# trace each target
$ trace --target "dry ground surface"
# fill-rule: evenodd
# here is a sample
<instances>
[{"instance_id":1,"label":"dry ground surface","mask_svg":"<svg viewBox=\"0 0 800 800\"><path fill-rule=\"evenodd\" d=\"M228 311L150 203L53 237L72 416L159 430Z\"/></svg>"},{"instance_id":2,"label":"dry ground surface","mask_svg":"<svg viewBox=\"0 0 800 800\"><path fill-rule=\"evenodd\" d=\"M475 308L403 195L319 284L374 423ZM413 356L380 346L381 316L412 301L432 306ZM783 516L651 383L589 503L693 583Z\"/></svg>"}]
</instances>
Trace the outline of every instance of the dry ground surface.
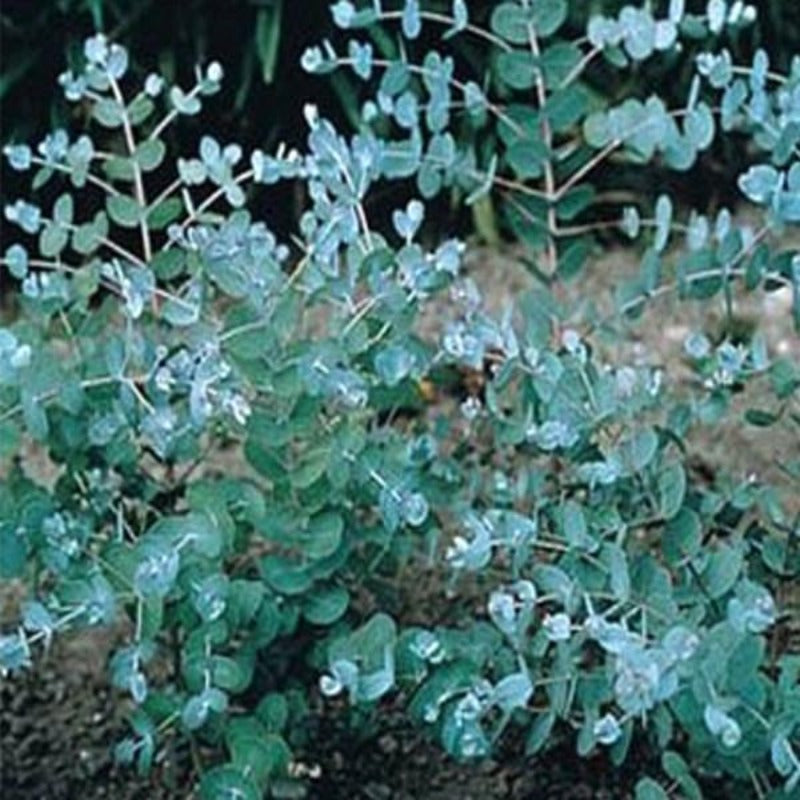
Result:
<instances>
[{"instance_id":1,"label":"dry ground surface","mask_svg":"<svg viewBox=\"0 0 800 800\"><path fill-rule=\"evenodd\" d=\"M124 733L124 712L107 686L106 662L120 631L63 638L30 672L0 682L0 797L4 800L61 800L107 798L142 800L190 797L191 761L187 752L170 748L149 781L114 768L109 747ZM571 749L562 749L539 760L521 759L521 743L510 742L507 757L475 767L458 766L403 722L400 713L389 708L382 710L381 733L372 738L360 739L348 725L345 710L330 710L311 719L309 732L319 751L308 756L321 766L321 777L311 785L310 796L326 800L451 800L551 800L621 800L631 796L631 782L640 769L611 770L604 760L577 759ZM604 347L609 358L660 364L679 389L690 391L690 374L682 358L682 342L691 330L702 330L714 336L721 327L725 314L721 306L701 306L667 297L660 299L638 324L629 328L623 340ZM749 475L776 477L775 459L800 457L800 443L781 432L771 435L746 427L735 416L718 427L699 434L693 447L708 468L740 478ZM532 284L532 278L513 253L475 250L468 255L467 269L486 295L490 308L500 309ZM787 296L756 293L737 302L737 315L763 320L772 351L800 360L800 340L792 330ZM603 307L620 277L635 272L636 264L623 252L613 251L593 262L587 279L567 289L567 295L589 297ZM13 587L0 588L0 623L10 624L17 598ZM28 468L42 477L54 477L54 469L41 452L28 453ZM425 605L435 608L446 601L440 585L426 580L432 594ZM800 496L787 498L800 506Z\"/></svg>"}]
</instances>

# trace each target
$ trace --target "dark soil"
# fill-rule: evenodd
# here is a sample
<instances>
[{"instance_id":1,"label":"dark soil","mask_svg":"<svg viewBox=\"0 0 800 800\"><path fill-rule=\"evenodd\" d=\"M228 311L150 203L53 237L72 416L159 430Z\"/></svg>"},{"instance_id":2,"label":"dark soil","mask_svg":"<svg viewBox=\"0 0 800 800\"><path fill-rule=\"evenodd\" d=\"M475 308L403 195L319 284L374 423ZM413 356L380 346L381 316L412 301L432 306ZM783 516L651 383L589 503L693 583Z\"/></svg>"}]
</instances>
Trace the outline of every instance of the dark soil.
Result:
<instances>
[{"instance_id":1,"label":"dark soil","mask_svg":"<svg viewBox=\"0 0 800 800\"><path fill-rule=\"evenodd\" d=\"M151 776L143 777L113 764L112 745L127 733L123 708L108 686L106 661L114 640L107 633L83 634L57 641L47 656L38 658L34 669L0 682L0 799L5 800L166 800L194 798L195 773L189 751L174 740L161 749ZM400 709L382 708L374 738L358 734L348 721L348 712L343 704L321 708L309 721L310 743L301 757L304 769L315 777L309 781L308 800L632 800L635 781L645 773L657 774L657 765L635 747L622 769L615 769L603 753L592 759L577 758L573 741L534 759L523 757L523 744L511 735L497 759L468 765L455 762L417 729L410 726ZM706 797L723 797L713 791Z\"/></svg>"},{"instance_id":2,"label":"dark soil","mask_svg":"<svg viewBox=\"0 0 800 800\"><path fill-rule=\"evenodd\" d=\"M108 659L115 648L127 637L123 627L114 630L88 631L57 637L49 651L37 650L33 668L0 681L0 800L191 800L196 779L195 762L181 736L161 743L152 774L146 778L113 763L114 744L128 734L125 699L109 686ZM523 757L524 744L509 733L497 758L478 764L459 764L410 722L402 709L403 699L379 709L374 717L355 725L345 701L329 702L318 698L305 727L305 745L294 750L302 770L313 776L308 782L308 800L628 800L633 797L632 787L649 766L638 753L632 753L623 770L615 770L603 753L593 760L576 757L573 741L536 759ZM397 605L398 615L410 622L429 622L430 610L441 607L441 581L429 576L413 597L382 598ZM11 585L0 590L0 616L6 630L17 617L21 588Z\"/></svg>"},{"instance_id":3,"label":"dark soil","mask_svg":"<svg viewBox=\"0 0 800 800\"><path fill-rule=\"evenodd\" d=\"M579 760L571 746L536 759L521 757L522 742L511 745L497 759L475 764L458 764L417 731L409 728L398 713L398 725L394 731L367 742L351 740L329 720L323 729L337 748L321 757L322 775L313 786L311 796L320 800L476 800L621 800L632 798L633 770L626 777L611 770L606 759Z\"/></svg>"},{"instance_id":4,"label":"dark soil","mask_svg":"<svg viewBox=\"0 0 800 800\"><path fill-rule=\"evenodd\" d=\"M128 773L124 774L114 766L111 750L115 741L124 736L124 724L119 707L110 691L106 670L107 636L84 634L71 640L56 643L48 655L38 658L34 670L0 681L0 796L5 800L61 800L107 798L123 798L127 800L170 797Z\"/></svg>"},{"instance_id":5,"label":"dark soil","mask_svg":"<svg viewBox=\"0 0 800 800\"><path fill-rule=\"evenodd\" d=\"M3 681L0 689L0 796L4 800L161 800L191 797L194 778L188 753L167 751L149 779L114 765L111 752L114 742L126 734L123 714L108 687L105 665L107 637L85 635L57 645L33 670ZM381 718L382 734L373 739L359 739L347 726L344 712L334 708L332 715L312 720L313 740L320 743L320 751L304 763L320 776L310 782L309 797L324 800L494 800L556 800L621 800L632 795L619 786L619 778L601 759L585 761L566 751L536 761L513 758L467 766L455 763L417 731L404 724L401 713L388 710Z\"/></svg>"}]
</instances>

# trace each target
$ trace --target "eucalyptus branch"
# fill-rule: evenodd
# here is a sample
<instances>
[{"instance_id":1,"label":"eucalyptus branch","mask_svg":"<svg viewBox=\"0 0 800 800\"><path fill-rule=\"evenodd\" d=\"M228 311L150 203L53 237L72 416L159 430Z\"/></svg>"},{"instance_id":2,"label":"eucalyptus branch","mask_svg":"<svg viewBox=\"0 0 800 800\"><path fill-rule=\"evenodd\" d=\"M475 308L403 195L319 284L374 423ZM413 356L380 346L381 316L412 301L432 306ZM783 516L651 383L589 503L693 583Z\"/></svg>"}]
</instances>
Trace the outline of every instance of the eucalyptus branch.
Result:
<instances>
[{"instance_id":1,"label":"eucalyptus branch","mask_svg":"<svg viewBox=\"0 0 800 800\"><path fill-rule=\"evenodd\" d=\"M86 613L87 609L86 604L81 604L76 606L54 622L52 628L39 630L31 635L27 635L21 628L16 646L27 655L31 646L43 640L47 643L51 638L53 633L61 631L67 628L76 619ZM5 675L5 670L0 666L0 675Z\"/></svg>"},{"instance_id":2,"label":"eucalyptus branch","mask_svg":"<svg viewBox=\"0 0 800 800\"><path fill-rule=\"evenodd\" d=\"M588 328L587 333L591 333L608 323L611 319L631 312L655 298L680 290L683 286L717 278L723 279L741 277L745 276L746 270L736 266L750 255L758 244L766 238L770 231L770 227L766 226L756 233L749 245L742 250L733 260L730 264L696 272L687 275L678 280L664 284L625 303L611 314L604 317L600 320L592 323ZM787 287L791 287L792 283L779 273L772 272L765 276L767 280L779 283Z\"/></svg>"},{"instance_id":3,"label":"eucalyptus branch","mask_svg":"<svg viewBox=\"0 0 800 800\"><path fill-rule=\"evenodd\" d=\"M785 85L789 82L789 78L787 75L769 70L765 73L765 77L770 81L781 85ZM753 73L753 69L750 67L746 67L737 65L733 65L731 69L734 75L739 75L745 77L751 77Z\"/></svg>"},{"instance_id":4,"label":"eucalyptus branch","mask_svg":"<svg viewBox=\"0 0 800 800\"><path fill-rule=\"evenodd\" d=\"M607 159L613 153L627 142L634 135L653 123L649 118L625 133L624 137L615 139L599 151L587 162L572 174L554 193L553 202L558 203L570 190ZM668 113L674 118L681 118L690 113L690 109L678 109ZM711 109L712 113L719 112L719 108Z\"/></svg>"},{"instance_id":5,"label":"eucalyptus branch","mask_svg":"<svg viewBox=\"0 0 800 800\"><path fill-rule=\"evenodd\" d=\"M524 131L518 123L504 112L500 106L485 98L486 107L489 112L500 121L507 125L518 135L523 135ZM405 65L409 72L419 75L432 75L431 71L422 65L407 63ZM462 92L467 92L467 85L458 79L449 78L448 83L454 88ZM394 62L382 59L375 59L372 63L373 67L383 69L389 69ZM351 58L337 58L335 63L340 66L353 66L356 62Z\"/></svg>"},{"instance_id":6,"label":"eucalyptus branch","mask_svg":"<svg viewBox=\"0 0 800 800\"><path fill-rule=\"evenodd\" d=\"M83 271L82 268L66 264L60 261L49 261L41 259L31 259L27 262L29 266L37 269L42 269L74 275L81 275ZM99 279L100 285L106 289L121 297L122 293L118 284L102 276ZM0 257L0 265L9 266L8 260Z\"/></svg>"}]
</instances>

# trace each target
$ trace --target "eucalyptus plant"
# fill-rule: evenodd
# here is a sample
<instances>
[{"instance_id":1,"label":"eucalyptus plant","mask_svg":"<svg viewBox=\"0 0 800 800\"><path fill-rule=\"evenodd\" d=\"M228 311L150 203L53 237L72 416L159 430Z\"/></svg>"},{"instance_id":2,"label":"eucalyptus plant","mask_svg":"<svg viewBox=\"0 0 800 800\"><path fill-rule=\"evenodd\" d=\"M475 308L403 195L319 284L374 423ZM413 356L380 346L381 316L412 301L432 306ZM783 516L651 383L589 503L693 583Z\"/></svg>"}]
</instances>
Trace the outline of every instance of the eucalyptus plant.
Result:
<instances>
[{"instance_id":1,"label":"eucalyptus plant","mask_svg":"<svg viewBox=\"0 0 800 800\"><path fill-rule=\"evenodd\" d=\"M12 142L4 150L12 168L31 172L42 202L15 201L4 212L28 237L7 247L2 263L21 286L19 318L0 332L0 457L11 463L0 493L0 576L25 578L30 588L18 629L0 637L0 664L5 671L25 668L58 632L128 619L127 638L110 659L111 682L132 701L131 734L115 748L118 759L148 771L167 736L182 736L217 753L218 763L197 776L201 798L298 797L303 717L310 703L345 693L353 704L373 707L399 691L411 715L460 760L485 757L509 725L521 725L530 755L573 733L581 756L603 748L621 765L636 734L662 755L663 774L640 777L637 798L700 797L702 781L725 774L764 797L789 797L800 782L800 657L781 646L786 619L778 601L800 572L799 521L781 501L798 488L800 464L783 464L784 486L748 479L707 481L688 466L697 429L733 413L732 396L756 381L772 388L773 408L751 408L742 423L799 434L800 365L771 353L765 336L715 342L698 330L685 343L685 360L698 377L693 397L679 396L674 378L655 365L610 363L599 355L599 337L618 336L665 293L733 308L740 292L789 290L800 328L800 256L779 246L782 231L800 221L800 57L786 76L772 72L766 52L739 67L722 45L700 56L685 108L669 109L654 95L611 106L586 88L585 76L601 59L623 71L679 47L683 37L710 39L752 21L753 9L741 2L712 1L697 15L675 0L661 13L631 5L612 17L590 16L581 40L563 40L566 0L525 0L493 4L485 27L462 0L446 11L408 0L393 8L338 0L331 15L348 40L309 48L302 62L312 72L351 69L366 85L361 128L347 137L308 105L306 147L253 153L204 135L196 153L168 158L163 134L182 117L198 114L224 78L219 63L198 69L194 87L170 86L160 74L132 77L125 49L99 34L86 41L83 69L58 81L87 124L79 136L56 130L35 147ZM611 159L687 171L721 131L748 144L754 160L737 185L760 215L758 228L738 225L729 211L684 213L668 195L611 213L591 187L592 174ZM462 269L463 242L424 236L438 194L447 190L471 205L499 195L508 227L529 247L540 283L497 319ZM594 247L592 236L612 227L641 245L641 274L618 288L611 315L565 301L560 284L578 273ZM405 576L433 563L450 583L449 594L484 592L481 613L410 627L373 587L388 578L403 592ZM284 240L253 214L270 186L286 181L304 186L308 202L297 232ZM447 43L467 36L489 52L490 72L459 77ZM483 376L453 415L430 407L430 386L442 391L467 370ZM54 485L24 469L26 441L38 442L60 468ZM376 219L369 199L388 183L398 197L389 220ZM442 30L441 51L414 52L424 25ZM387 25L402 38L397 58L375 52Z\"/></svg>"}]
</instances>

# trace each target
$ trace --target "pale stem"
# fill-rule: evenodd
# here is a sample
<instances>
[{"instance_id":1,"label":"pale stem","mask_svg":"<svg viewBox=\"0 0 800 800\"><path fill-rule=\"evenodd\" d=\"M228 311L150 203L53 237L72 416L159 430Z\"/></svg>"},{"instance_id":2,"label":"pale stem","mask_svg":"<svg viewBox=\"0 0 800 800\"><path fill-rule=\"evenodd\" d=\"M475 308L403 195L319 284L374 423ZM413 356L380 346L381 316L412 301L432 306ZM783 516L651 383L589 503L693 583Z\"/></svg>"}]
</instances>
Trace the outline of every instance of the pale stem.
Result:
<instances>
[{"instance_id":1,"label":"pale stem","mask_svg":"<svg viewBox=\"0 0 800 800\"><path fill-rule=\"evenodd\" d=\"M646 303L648 300L662 296L677 290L686 283L691 284L704 280L715 278L734 277L742 277L746 271L736 266L751 253L755 248L769 233L769 227L763 227L758 232L748 246L735 257L730 264L715 268L701 271L687 276L681 280L668 283L629 301L609 315L593 323L589 328L588 334L601 327L613 317L629 312ZM767 276L768 280L777 282L788 287L792 286L792 282L778 273L771 273Z\"/></svg>"},{"instance_id":2,"label":"pale stem","mask_svg":"<svg viewBox=\"0 0 800 800\"><path fill-rule=\"evenodd\" d=\"M788 83L788 78L786 75L772 71L765 72L765 77L771 81L783 85ZM733 66L732 69L733 74L749 77L753 74L753 69L749 67L739 66Z\"/></svg>"},{"instance_id":3,"label":"pale stem","mask_svg":"<svg viewBox=\"0 0 800 800\"><path fill-rule=\"evenodd\" d=\"M371 229L370 228L362 200L356 200L356 212L362 232L364 236L368 252L371 253L373 250ZM354 197L358 197L358 192L352 177L345 164L341 159L336 151L332 149L331 153L345 179L348 186Z\"/></svg>"},{"instance_id":4,"label":"pale stem","mask_svg":"<svg viewBox=\"0 0 800 800\"><path fill-rule=\"evenodd\" d=\"M152 210L167 199L182 186L183 182L181 178L177 178L170 184L151 202L148 210Z\"/></svg>"},{"instance_id":5,"label":"pale stem","mask_svg":"<svg viewBox=\"0 0 800 800\"><path fill-rule=\"evenodd\" d=\"M536 72L536 90L537 100L541 117L541 127L544 144L548 152L548 156L543 165L548 208L548 230L552 236L548 239L547 250L547 262L548 271L551 275L555 273L558 262L557 248L553 237L557 226L557 217L555 205L555 177L552 162L549 154L552 149L553 141L553 135L549 120L545 112L547 94L543 71L537 67ZM539 64L541 56L538 41L533 23L528 23L529 43L534 62Z\"/></svg>"},{"instance_id":6,"label":"pale stem","mask_svg":"<svg viewBox=\"0 0 800 800\"><path fill-rule=\"evenodd\" d=\"M142 267L148 266L143 260L111 239L104 237L97 237L97 241L99 242L122 258L127 260L136 265ZM73 232L78 230L78 226L73 224L55 223ZM43 220L53 222L53 220Z\"/></svg>"},{"instance_id":7,"label":"pale stem","mask_svg":"<svg viewBox=\"0 0 800 800\"><path fill-rule=\"evenodd\" d=\"M48 269L75 275L81 275L81 268L66 264L60 261L47 261L34 259L27 262L30 266L42 269ZM154 295L171 301L188 309L194 309L195 305L157 286L152 291ZM118 283L102 275L99 280L100 284L105 288L121 297L124 296ZM7 264L7 259L0 259L0 264Z\"/></svg>"},{"instance_id":8,"label":"pale stem","mask_svg":"<svg viewBox=\"0 0 800 800\"><path fill-rule=\"evenodd\" d=\"M134 254L107 237L97 237L97 241L102 244L122 258L138 266L143 267L148 266L139 257ZM42 222L47 223L51 223L70 231L74 232L78 230L78 226L70 223L61 223L51 219L43 217Z\"/></svg>"},{"instance_id":9,"label":"pale stem","mask_svg":"<svg viewBox=\"0 0 800 800\"><path fill-rule=\"evenodd\" d=\"M226 187L219 187L207 197L197 207L193 208L191 212L185 220L180 224L180 232L182 233L219 199L225 195ZM234 178L234 183L239 184L245 183L253 178L255 174L254 169L249 169ZM176 239L167 243L165 249L169 251L176 243Z\"/></svg>"},{"instance_id":10,"label":"pale stem","mask_svg":"<svg viewBox=\"0 0 800 800\"><path fill-rule=\"evenodd\" d=\"M603 48L599 47L593 47L582 59L560 84L559 89L563 89L569 86L582 75L585 70L596 57L603 52Z\"/></svg>"},{"instance_id":11,"label":"pale stem","mask_svg":"<svg viewBox=\"0 0 800 800\"><path fill-rule=\"evenodd\" d=\"M508 52L513 48L506 41L483 28L474 24L468 23L463 30L479 38L483 39ZM423 19L445 25L454 26L456 21L453 17L435 12L421 11L419 16ZM380 18L385 20L402 19L403 11L390 11L382 14Z\"/></svg>"},{"instance_id":12,"label":"pale stem","mask_svg":"<svg viewBox=\"0 0 800 800\"><path fill-rule=\"evenodd\" d=\"M114 196L120 195L120 193L115 187L92 174L88 173L86 177L87 182L92 184L101 189L109 195ZM51 163L40 157L32 156L31 162L38 165L71 175L74 171L69 166L57 163Z\"/></svg>"},{"instance_id":13,"label":"pale stem","mask_svg":"<svg viewBox=\"0 0 800 800\"><path fill-rule=\"evenodd\" d=\"M522 128L498 106L490 101L485 96L486 108L498 119L506 124L518 135L523 136L524 132ZM415 64L407 63L406 67L411 73L421 75L431 75L431 71L422 66ZM396 62L388 60L377 59L372 62L374 67L383 69L387 69ZM464 93L467 88L466 84L454 78L449 78L448 83L455 88ZM335 63L344 66L353 66L355 62L350 58L339 58Z\"/></svg>"},{"instance_id":14,"label":"pale stem","mask_svg":"<svg viewBox=\"0 0 800 800\"><path fill-rule=\"evenodd\" d=\"M118 82L109 74L109 81L112 92L121 110L124 135L133 171L136 199L141 211L141 217L139 221L145 262L149 263L152 259L152 247L149 228L148 229L145 213L148 207L141 168L136 159L136 144L130 119Z\"/></svg>"},{"instance_id":15,"label":"pale stem","mask_svg":"<svg viewBox=\"0 0 800 800\"><path fill-rule=\"evenodd\" d=\"M179 115L179 111L173 107L151 133L148 138L151 141L159 138L159 137L163 132ZM200 84L196 84L185 97L190 98L194 98L200 93Z\"/></svg>"},{"instance_id":16,"label":"pale stem","mask_svg":"<svg viewBox=\"0 0 800 800\"><path fill-rule=\"evenodd\" d=\"M52 262L43 260L32 259L28 261L28 266L40 269L46 269L76 275L80 274L80 269L76 267L57 261ZM105 288L119 296L122 296L118 285L101 277L100 284ZM7 267L9 262L5 259L0 259L0 263Z\"/></svg>"},{"instance_id":17,"label":"pale stem","mask_svg":"<svg viewBox=\"0 0 800 800\"><path fill-rule=\"evenodd\" d=\"M598 152L585 164L570 176L563 185L556 190L553 200L556 204L578 183L628 140L639 131L651 124L651 120L647 119L625 133L625 137L615 139ZM668 113L672 118L680 118L691 112L687 109L680 109ZM711 109L712 113L718 113L719 109Z\"/></svg>"},{"instance_id":18,"label":"pale stem","mask_svg":"<svg viewBox=\"0 0 800 800\"><path fill-rule=\"evenodd\" d=\"M133 393L142 406L151 414L155 413L155 408L140 390L135 382L126 378L123 382Z\"/></svg>"},{"instance_id":19,"label":"pale stem","mask_svg":"<svg viewBox=\"0 0 800 800\"><path fill-rule=\"evenodd\" d=\"M128 383L133 382L139 384L147 381L148 376L140 376L130 377L115 375L107 375L94 378L86 379L80 382L80 387L84 389L97 388L112 385L116 383ZM36 396L32 399L36 403L48 403L58 396L60 389L54 389ZM14 417L23 410L22 404L18 404L0 415L0 423Z\"/></svg>"},{"instance_id":20,"label":"pale stem","mask_svg":"<svg viewBox=\"0 0 800 800\"><path fill-rule=\"evenodd\" d=\"M55 621L52 630L40 630L30 636L21 637L27 646L34 644L43 639L47 639L53 632L59 631L67 626L74 619L84 614L87 607L83 604L74 608L59 619Z\"/></svg>"},{"instance_id":21,"label":"pale stem","mask_svg":"<svg viewBox=\"0 0 800 800\"><path fill-rule=\"evenodd\" d=\"M378 303L378 297L371 297L351 318L340 334L340 338L346 337L356 326L361 320L363 320Z\"/></svg>"}]
</instances>

